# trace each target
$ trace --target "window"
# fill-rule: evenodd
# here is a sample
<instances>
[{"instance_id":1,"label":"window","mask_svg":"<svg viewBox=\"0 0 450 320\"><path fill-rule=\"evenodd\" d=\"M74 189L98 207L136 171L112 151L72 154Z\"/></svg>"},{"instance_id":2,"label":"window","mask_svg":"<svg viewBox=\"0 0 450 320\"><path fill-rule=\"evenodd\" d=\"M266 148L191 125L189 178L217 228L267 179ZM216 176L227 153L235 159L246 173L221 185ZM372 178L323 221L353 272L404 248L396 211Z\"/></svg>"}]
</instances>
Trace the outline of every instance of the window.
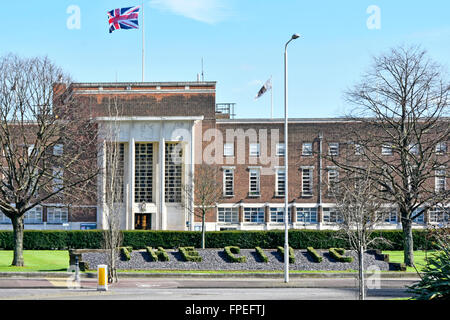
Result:
<instances>
[{"instance_id":1,"label":"window","mask_svg":"<svg viewBox=\"0 0 450 320\"><path fill-rule=\"evenodd\" d=\"M419 150L418 144L410 144L409 147L409 152L412 154L417 155Z\"/></svg>"},{"instance_id":2,"label":"window","mask_svg":"<svg viewBox=\"0 0 450 320\"><path fill-rule=\"evenodd\" d=\"M305 156L311 156L313 152L312 143L303 143L302 146L302 155Z\"/></svg>"},{"instance_id":3,"label":"window","mask_svg":"<svg viewBox=\"0 0 450 320\"><path fill-rule=\"evenodd\" d=\"M33 143L32 145L29 145L27 149L28 151L27 152L28 156L32 156L30 155L32 154L34 147Z\"/></svg>"},{"instance_id":4,"label":"window","mask_svg":"<svg viewBox=\"0 0 450 320\"><path fill-rule=\"evenodd\" d=\"M284 196L285 194L285 169L283 168L278 168L276 172L276 195L279 196Z\"/></svg>"},{"instance_id":5,"label":"window","mask_svg":"<svg viewBox=\"0 0 450 320\"><path fill-rule=\"evenodd\" d=\"M50 223L63 223L68 222L68 210L67 208L59 207L50 207L48 208L47 209L47 222Z\"/></svg>"},{"instance_id":6,"label":"window","mask_svg":"<svg viewBox=\"0 0 450 320\"><path fill-rule=\"evenodd\" d=\"M433 207L435 208L430 209L429 214L429 222L440 223L447 223L450 221L449 218L449 208L437 207Z\"/></svg>"},{"instance_id":7,"label":"window","mask_svg":"<svg viewBox=\"0 0 450 320\"><path fill-rule=\"evenodd\" d=\"M333 223L338 223L343 222L343 218L339 211L335 208L323 208L323 220L324 222Z\"/></svg>"},{"instance_id":8,"label":"window","mask_svg":"<svg viewBox=\"0 0 450 320\"><path fill-rule=\"evenodd\" d=\"M364 150L363 151L363 146L361 144L355 143L355 155L362 155Z\"/></svg>"},{"instance_id":9,"label":"window","mask_svg":"<svg viewBox=\"0 0 450 320\"><path fill-rule=\"evenodd\" d=\"M255 157L261 156L260 155L260 144L258 143L251 143L249 147L249 155Z\"/></svg>"},{"instance_id":10,"label":"window","mask_svg":"<svg viewBox=\"0 0 450 320\"><path fill-rule=\"evenodd\" d=\"M264 223L265 221L265 214L264 207L259 207L255 208L244 208L244 222L260 223Z\"/></svg>"},{"instance_id":11,"label":"window","mask_svg":"<svg viewBox=\"0 0 450 320\"><path fill-rule=\"evenodd\" d=\"M392 147L389 145L386 144L382 146L381 153L383 155L392 155Z\"/></svg>"},{"instance_id":12,"label":"window","mask_svg":"<svg viewBox=\"0 0 450 320\"><path fill-rule=\"evenodd\" d=\"M63 172L64 172L63 168L58 167L54 167L53 170L53 192L59 192L63 187Z\"/></svg>"},{"instance_id":13,"label":"window","mask_svg":"<svg viewBox=\"0 0 450 320\"><path fill-rule=\"evenodd\" d=\"M339 173L337 169L331 168L329 168L328 171L328 189L329 193L337 192L338 190Z\"/></svg>"},{"instance_id":14,"label":"window","mask_svg":"<svg viewBox=\"0 0 450 320\"><path fill-rule=\"evenodd\" d=\"M123 202L124 190L124 143L107 143L106 146L106 160L106 185L108 189L106 191L106 198L108 202L112 200L118 202ZM114 194L112 194L112 187L114 187Z\"/></svg>"},{"instance_id":15,"label":"window","mask_svg":"<svg viewBox=\"0 0 450 320\"><path fill-rule=\"evenodd\" d=\"M38 206L30 210L25 213L24 218L24 223L42 223L42 207Z\"/></svg>"},{"instance_id":16,"label":"window","mask_svg":"<svg viewBox=\"0 0 450 320\"><path fill-rule=\"evenodd\" d=\"M306 223L317 223L317 208L309 208L297 207L296 216L297 214L297 222Z\"/></svg>"},{"instance_id":17,"label":"window","mask_svg":"<svg viewBox=\"0 0 450 320\"><path fill-rule=\"evenodd\" d=\"M225 168L224 171L224 184L223 186L224 188L223 193L224 191L224 196L228 196L230 197L234 196L234 169L230 168Z\"/></svg>"},{"instance_id":18,"label":"window","mask_svg":"<svg viewBox=\"0 0 450 320\"><path fill-rule=\"evenodd\" d=\"M238 208L218 208L218 222L233 223L239 223L239 217Z\"/></svg>"},{"instance_id":19,"label":"window","mask_svg":"<svg viewBox=\"0 0 450 320\"><path fill-rule=\"evenodd\" d=\"M165 154L165 201L169 203L177 203L181 202L182 186L182 164L183 160L182 145L181 143L166 143Z\"/></svg>"},{"instance_id":20,"label":"window","mask_svg":"<svg viewBox=\"0 0 450 320\"><path fill-rule=\"evenodd\" d=\"M420 224L423 224L424 222L424 215L422 212L421 214L413 219L413 222ZM416 209L415 209L411 215L411 217L413 217L418 213L422 211L424 209L418 208Z\"/></svg>"},{"instance_id":21,"label":"window","mask_svg":"<svg viewBox=\"0 0 450 320\"><path fill-rule=\"evenodd\" d=\"M307 167L301 169L302 171L302 196L312 196L313 194L313 183L312 179L313 177L312 172L313 174L313 168Z\"/></svg>"},{"instance_id":22,"label":"window","mask_svg":"<svg viewBox=\"0 0 450 320\"><path fill-rule=\"evenodd\" d=\"M396 224L397 222L397 209L390 209L383 213L383 222L387 223L391 223Z\"/></svg>"},{"instance_id":23,"label":"window","mask_svg":"<svg viewBox=\"0 0 450 320\"><path fill-rule=\"evenodd\" d=\"M272 208L274 207L270 208L270 220L271 222L284 223L285 208L284 207ZM291 208L288 208L288 222L291 222Z\"/></svg>"},{"instance_id":24,"label":"window","mask_svg":"<svg viewBox=\"0 0 450 320\"><path fill-rule=\"evenodd\" d=\"M336 156L340 155L339 154L339 143L335 142L331 142L333 143L329 143L329 155Z\"/></svg>"},{"instance_id":25,"label":"window","mask_svg":"<svg viewBox=\"0 0 450 320\"><path fill-rule=\"evenodd\" d=\"M224 156L227 157L233 157L234 155L234 143L225 143L224 146Z\"/></svg>"},{"instance_id":26,"label":"window","mask_svg":"<svg viewBox=\"0 0 450 320\"><path fill-rule=\"evenodd\" d=\"M0 211L0 223L11 223L11 221L4 213Z\"/></svg>"},{"instance_id":27,"label":"window","mask_svg":"<svg viewBox=\"0 0 450 320\"><path fill-rule=\"evenodd\" d=\"M276 146L276 155L279 156L284 156L285 154L285 144L283 143L277 143Z\"/></svg>"},{"instance_id":28,"label":"window","mask_svg":"<svg viewBox=\"0 0 450 320\"><path fill-rule=\"evenodd\" d=\"M63 152L63 145L61 144L56 144L55 146L54 144L53 151L53 155L58 156L62 156Z\"/></svg>"},{"instance_id":29,"label":"window","mask_svg":"<svg viewBox=\"0 0 450 320\"><path fill-rule=\"evenodd\" d=\"M447 143L445 142L441 142L437 144L436 145L436 153L441 155L446 153L447 151Z\"/></svg>"},{"instance_id":30,"label":"window","mask_svg":"<svg viewBox=\"0 0 450 320\"><path fill-rule=\"evenodd\" d=\"M149 203L154 202L152 197L153 193L153 143L135 143L135 189L134 193L136 203L140 203L144 202Z\"/></svg>"},{"instance_id":31,"label":"window","mask_svg":"<svg viewBox=\"0 0 450 320\"><path fill-rule=\"evenodd\" d=\"M446 173L444 168L439 168L441 169L436 170L435 177L435 190L437 193L442 192L444 192L446 189Z\"/></svg>"},{"instance_id":32,"label":"window","mask_svg":"<svg viewBox=\"0 0 450 320\"><path fill-rule=\"evenodd\" d=\"M260 194L260 169L258 168L253 168L249 169L249 195L252 196L259 196Z\"/></svg>"}]
</instances>

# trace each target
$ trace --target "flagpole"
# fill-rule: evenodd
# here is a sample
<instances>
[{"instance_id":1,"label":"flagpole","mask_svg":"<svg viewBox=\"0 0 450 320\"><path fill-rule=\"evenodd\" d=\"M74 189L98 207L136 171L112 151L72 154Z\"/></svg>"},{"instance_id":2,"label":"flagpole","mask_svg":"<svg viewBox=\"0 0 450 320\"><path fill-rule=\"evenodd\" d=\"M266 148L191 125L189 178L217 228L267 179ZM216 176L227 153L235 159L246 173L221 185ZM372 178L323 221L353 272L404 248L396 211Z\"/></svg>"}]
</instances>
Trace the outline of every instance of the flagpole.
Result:
<instances>
[{"instance_id":1,"label":"flagpole","mask_svg":"<svg viewBox=\"0 0 450 320\"><path fill-rule=\"evenodd\" d=\"M273 118L273 87L272 74L271 77L271 118Z\"/></svg>"},{"instance_id":2,"label":"flagpole","mask_svg":"<svg viewBox=\"0 0 450 320\"><path fill-rule=\"evenodd\" d=\"M144 1L142 1L142 82L144 82L144 78L145 60L145 26L144 7Z\"/></svg>"}]
</instances>

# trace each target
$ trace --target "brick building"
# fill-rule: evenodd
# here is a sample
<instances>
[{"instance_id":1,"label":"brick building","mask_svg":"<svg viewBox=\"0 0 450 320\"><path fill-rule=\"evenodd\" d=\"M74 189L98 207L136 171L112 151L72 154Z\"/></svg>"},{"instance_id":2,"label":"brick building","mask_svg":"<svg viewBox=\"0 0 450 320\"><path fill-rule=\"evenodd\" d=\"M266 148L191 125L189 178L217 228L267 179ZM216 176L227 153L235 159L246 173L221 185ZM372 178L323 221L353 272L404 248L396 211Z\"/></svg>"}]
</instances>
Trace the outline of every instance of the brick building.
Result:
<instances>
[{"instance_id":1,"label":"brick building","mask_svg":"<svg viewBox=\"0 0 450 320\"><path fill-rule=\"evenodd\" d=\"M210 210L206 218L206 230L267 230L284 228L284 119L234 119L233 104L217 104L215 98L216 82L161 82L157 83L74 83L71 88L79 101L79 108L88 111L99 125L100 141L108 140L106 129L113 122L118 128L117 141L120 147L123 198L121 225L123 229L178 230L199 230L202 222L179 204L183 201L182 184L190 183L188 178L203 162L212 163L220 168L223 187L223 198L214 209ZM339 170L323 155L332 153L338 156L345 138L342 134L344 128L355 124L342 119L289 119L289 223L292 228L323 229L335 228L339 216L327 186L339 176ZM73 204L62 204L58 207L44 205L29 213L25 220L25 229L74 229L101 228L104 224L104 175L99 175L97 184L98 201L81 205ZM448 212L435 210L416 218L415 227L420 228L448 220ZM401 229L398 213L394 207L386 216L383 229ZM442 179L435 179L436 188L448 188L445 173ZM109 111L112 103L119 107L120 115L114 118ZM105 152L99 152L99 166L106 167ZM0 228L8 228L8 220L0 216ZM443 145L444 156L448 155L447 145Z\"/></svg>"}]
</instances>

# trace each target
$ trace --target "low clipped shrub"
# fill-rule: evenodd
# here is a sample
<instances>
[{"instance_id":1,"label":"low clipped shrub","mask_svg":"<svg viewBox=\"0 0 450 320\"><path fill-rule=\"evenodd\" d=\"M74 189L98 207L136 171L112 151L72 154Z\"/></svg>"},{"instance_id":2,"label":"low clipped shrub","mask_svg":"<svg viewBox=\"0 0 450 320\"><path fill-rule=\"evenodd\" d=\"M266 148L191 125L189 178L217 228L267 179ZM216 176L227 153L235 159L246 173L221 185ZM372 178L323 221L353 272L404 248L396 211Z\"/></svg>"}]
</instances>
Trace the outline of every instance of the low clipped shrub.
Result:
<instances>
[{"instance_id":1,"label":"low clipped shrub","mask_svg":"<svg viewBox=\"0 0 450 320\"><path fill-rule=\"evenodd\" d=\"M312 257L313 261L318 263L322 262L323 257L319 255L316 250L312 247L308 247L307 250L307 251L311 257Z\"/></svg>"},{"instance_id":2,"label":"low clipped shrub","mask_svg":"<svg viewBox=\"0 0 450 320\"><path fill-rule=\"evenodd\" d=\"M127 261L129 261L131 258L131 252L130 252L128 247L121 247L120 250L121 256Z\"/></svg>"},{"instance_id":3,"label":"low clipped shrub","mask_svg":"<svg viewBox=\"0 0 450 320\"><path fill-rule=\"evenodd\" d=\"M158 261L158 257L156 253L155 252L152 247L147 246L146 249L147 252L150 256L153 262L154 261Z\"/></svg>"},{"instance_id":4,"label":"low clipped shrub","mask_svg":"<svg viewBox=\"0 0 450 320\"><path fill-rule=\"evenodd\" d=\"M289 247L289 263L295 263L295 256L294 251L292 247ZM284 247L278 246L277 245L277 250L283 257L284 260L284 256L285 252Z\"/></svg>"},{"instance_id":5,"label":"low clipped shrub","mask_svg":"<svg viewBox=\"0 0 450 320\"><path fill-rule=\"evenodd\" d=\"M236 246L226 246L224 249L224 251L226 255L230 262L237 263L245 263L247 260L245 256L235 256L235 254L239 254L240 252L240 248Z\"/></svg>"},{"instance_id":6,"label":"low clipped shrub","mask_svg":"<svg viewBox=\"0 0 450 320\"><path fill-rule=\"evenodd\" d=\"M192 247L179 247L179 251L183 257L185 261L194 262L200 262L202 261L202 257L199 254L195 249L195 248L191 246Z\"/></svg>"},{"instance_id":7,"label":"low clipped shrub","mask_svg":"<svg viewBox=\"0 0 450 320\"><path fill-rule=\"evenodd\" d=\"M268 258L266 254L264 252L260 247L255 247L255 249L258 255L263 261L263 262L268 263Z\"/></svg>"},{"instance_id":8,"label":"low clipped shrub","mask_svg":"<svg viewBox=\"0 0 450 320\"><path fill-rule=\"evenodd\" d=\"M345 249L341 248L330 248L329 251L330 255L336 260L340 262L349 262L349 263L353 261L353 257L348 256L344 256L345 252Z\"/></svg>"},{"instance_id":9,"label":"low clipped shrub","mask_svg":"<svg viewBox=\"0 0 450 320\"><path fill-rule=\"evenodd\" d=\"M158 247L157 250L156 255L158 256L158 260L161 261L169 261L169 257L167 253L163 247Z\"/></svg>"}]
</instances>

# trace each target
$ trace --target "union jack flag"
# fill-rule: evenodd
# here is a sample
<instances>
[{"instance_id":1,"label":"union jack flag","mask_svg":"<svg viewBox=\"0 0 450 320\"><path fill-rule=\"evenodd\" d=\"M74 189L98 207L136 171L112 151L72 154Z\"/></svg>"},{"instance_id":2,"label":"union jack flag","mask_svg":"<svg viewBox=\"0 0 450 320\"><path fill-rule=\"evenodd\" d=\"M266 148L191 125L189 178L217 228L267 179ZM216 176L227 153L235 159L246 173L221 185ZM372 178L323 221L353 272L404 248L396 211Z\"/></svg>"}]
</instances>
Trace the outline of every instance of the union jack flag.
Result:
<instances>
[{"instance_id":1,"label":"union jack flag","mask_svg":"<svg viewBox=\"0 0 450 320\"><path fill-rule=\"evenodd\" d=\"M111 33L117 29L139 29L138 18L140 6L134 6L136 7L131 7L115 9L108 12L108 21L110 25L109 33Z\"/></svg>"}]
</instances>

